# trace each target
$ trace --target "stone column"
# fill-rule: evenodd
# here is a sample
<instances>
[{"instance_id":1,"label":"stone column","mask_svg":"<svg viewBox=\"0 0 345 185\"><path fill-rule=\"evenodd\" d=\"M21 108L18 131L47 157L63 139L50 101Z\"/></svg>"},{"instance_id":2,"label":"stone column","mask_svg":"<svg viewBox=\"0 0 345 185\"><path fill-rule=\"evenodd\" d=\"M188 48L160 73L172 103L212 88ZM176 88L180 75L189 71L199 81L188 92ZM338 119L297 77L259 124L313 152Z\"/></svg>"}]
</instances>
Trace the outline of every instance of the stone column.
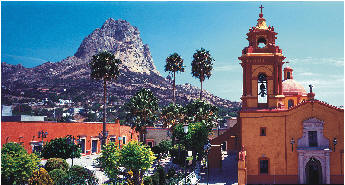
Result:
<instances>
[{"instance_id":1,"label":"stone column","mask_svg":"<svg viewBox=\"0 0 345 185\"><path fill-rule=\"evenodd\" d=\"M304 177L304 169L303 162L304 154L299 152L298 159L298 170L299 182L300 184L304 184L305 183L304 180L305 180Z\"/></svg>"},{"instance_id":2,"label":"stone column","mask_svg":"<svg viewBox=\"0 0 345 185\"><path fill-rule=\"evenodd\" d=\"M326 171L324 179L325 184L330 184L330 157L329 152L326 152L325 155L325 173Z\"/></svg>"}]
</instances>

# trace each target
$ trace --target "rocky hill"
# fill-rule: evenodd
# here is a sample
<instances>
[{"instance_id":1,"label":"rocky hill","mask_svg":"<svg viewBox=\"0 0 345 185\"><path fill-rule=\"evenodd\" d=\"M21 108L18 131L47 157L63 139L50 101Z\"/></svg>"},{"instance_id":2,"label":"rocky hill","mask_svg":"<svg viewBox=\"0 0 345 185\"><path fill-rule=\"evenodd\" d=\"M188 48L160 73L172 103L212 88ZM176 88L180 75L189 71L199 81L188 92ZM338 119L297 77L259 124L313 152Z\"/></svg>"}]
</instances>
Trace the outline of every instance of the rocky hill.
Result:
<instances>
[{"instance_id":1,"label":"rocky hill","mask_svg":"<svg viewBox=\"0 0 345 185\"><path fill-rule=\"evenodd\" d=\"M131 26L126 20L115 20L111 18L106 20L102 27L96 29L84 39L74 56L70 56L59 62L48 62L33 68L26 68L21 65L11 65L4 62L1 63L2 97L2 101L21 102L36 101L48 98L55 101L60 98L65 99L72 99L76 104L83 105L92 102L101 102L103 94L101 81L90 80L90 70L88 64L92 56L100 51L106 50L112 52L115 56L123 61L121 68L121 73L119 77L116 81L109 83L108 88L112 103L119 105L124 103L141 88L150 88L159 99L162 106L166 105L172 102L171 82L160 75L153 62L150 52L149 46L142 42L138 28ZM199 89L188 84L177 85L177 103L184 104L199 97ZM213 95L205 91L204 96L209 102L220 107L227 108L237 107L239 103L229 101Z\"/></svg>"}]
</instances>

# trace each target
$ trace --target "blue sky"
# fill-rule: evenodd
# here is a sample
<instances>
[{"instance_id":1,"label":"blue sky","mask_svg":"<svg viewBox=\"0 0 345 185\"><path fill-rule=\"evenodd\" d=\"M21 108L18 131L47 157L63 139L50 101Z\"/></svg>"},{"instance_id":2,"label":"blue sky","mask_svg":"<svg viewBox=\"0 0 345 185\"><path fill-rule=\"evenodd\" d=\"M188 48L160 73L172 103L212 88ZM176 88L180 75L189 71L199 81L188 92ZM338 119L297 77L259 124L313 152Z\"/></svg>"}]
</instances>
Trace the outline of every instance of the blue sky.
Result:
<instances>
[{"instance_id":1,"label":"blue sky","mask_svg":"<svg viewBox=\"0 0 345 185\"><path fill-rule=\"evenodd\" d=\"M157 68L164 77L169 73L164 72L165 58L174 52L178 52L184 60L186 67L186 72L177 75L177 84L190 83L199 87L199 81L192 77L190 64L195 50L203 47L210 51L215 60L213 73L210 79L205 81L203 88L218 96L234 101L239 101L242 94L242 69L237 58L241 55L242 49L249 44L245 36L251 26L255 26L258 18L260 2L1 2L1 61L13 64L21 64L27 67L32 67L48 61L56 62L70 56L74 55L83 39L95 29L101 27L107 18L124 19L139 28L144 43L149 45L154 62ZM268 25L273 25L278 34L276 43L283 51L284 56L294 70L294 79L299 82L308 90L308 84L313 84L316 98L335 105L344 105L344 2L262 2L264 7L263 12Z\"/></svg>"}]
</instances>

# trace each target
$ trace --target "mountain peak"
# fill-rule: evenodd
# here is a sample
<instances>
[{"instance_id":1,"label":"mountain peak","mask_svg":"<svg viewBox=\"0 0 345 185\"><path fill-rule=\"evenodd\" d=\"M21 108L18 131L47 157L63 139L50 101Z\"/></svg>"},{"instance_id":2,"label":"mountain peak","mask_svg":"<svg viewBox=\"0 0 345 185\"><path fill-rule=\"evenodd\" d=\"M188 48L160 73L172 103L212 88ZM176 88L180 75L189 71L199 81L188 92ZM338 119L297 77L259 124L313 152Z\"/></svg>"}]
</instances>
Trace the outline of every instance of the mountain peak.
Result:
<instances>
[{"instance_id":1,"label":"mountain peak","mask_svg":"<svg viewBox=\"0 0 345 185\"><path fill-rule=\"evenodd\" d=\"M101 51L107 51L111 52L118 58L123 61L123 69L128 70L132 72L136 72L149 74L152 72L160 75L153 63L153 60L149 50L148 46L144 45L140 36L140 33L138 29L125 20L115 20L112 18L108 18L104 23L101 28L97 28L89 35L84 39L74 56L85 61L89 61L93 56Z\"/></svg>"}]
</instances>

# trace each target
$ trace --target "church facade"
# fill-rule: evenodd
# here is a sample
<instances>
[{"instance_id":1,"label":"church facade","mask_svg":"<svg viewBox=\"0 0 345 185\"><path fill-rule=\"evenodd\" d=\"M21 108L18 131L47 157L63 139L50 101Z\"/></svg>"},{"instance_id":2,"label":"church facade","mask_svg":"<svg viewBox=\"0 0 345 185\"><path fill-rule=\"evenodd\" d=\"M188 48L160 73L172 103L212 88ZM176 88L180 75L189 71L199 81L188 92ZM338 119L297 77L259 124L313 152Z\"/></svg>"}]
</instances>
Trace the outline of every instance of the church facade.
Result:
<instances>
[{"instance_id":1,"label":"church facade","mask_svg":"<svg viewBox=\"0 0 345 185\"><path fill-rule=\"evenodd\" d=\"M239 112L238 119L241 143L246 153L245 159L247 175L246 181L250 184L257 184L296 183L304 184L308 183L317 184L344 183L344 110L315 99L315 95L312 91L312 85L310 85L308 94L300 84L293 79L293 70L290 66L283 68L285 58L280 48L275 43L277 33L274 30L274 26L267 26L261 10L257 25L249 29L246 37L250 44L242 50L242 54L239 58L243 71L243 83L242 108Z\"/></svg>"}]
</instances>

